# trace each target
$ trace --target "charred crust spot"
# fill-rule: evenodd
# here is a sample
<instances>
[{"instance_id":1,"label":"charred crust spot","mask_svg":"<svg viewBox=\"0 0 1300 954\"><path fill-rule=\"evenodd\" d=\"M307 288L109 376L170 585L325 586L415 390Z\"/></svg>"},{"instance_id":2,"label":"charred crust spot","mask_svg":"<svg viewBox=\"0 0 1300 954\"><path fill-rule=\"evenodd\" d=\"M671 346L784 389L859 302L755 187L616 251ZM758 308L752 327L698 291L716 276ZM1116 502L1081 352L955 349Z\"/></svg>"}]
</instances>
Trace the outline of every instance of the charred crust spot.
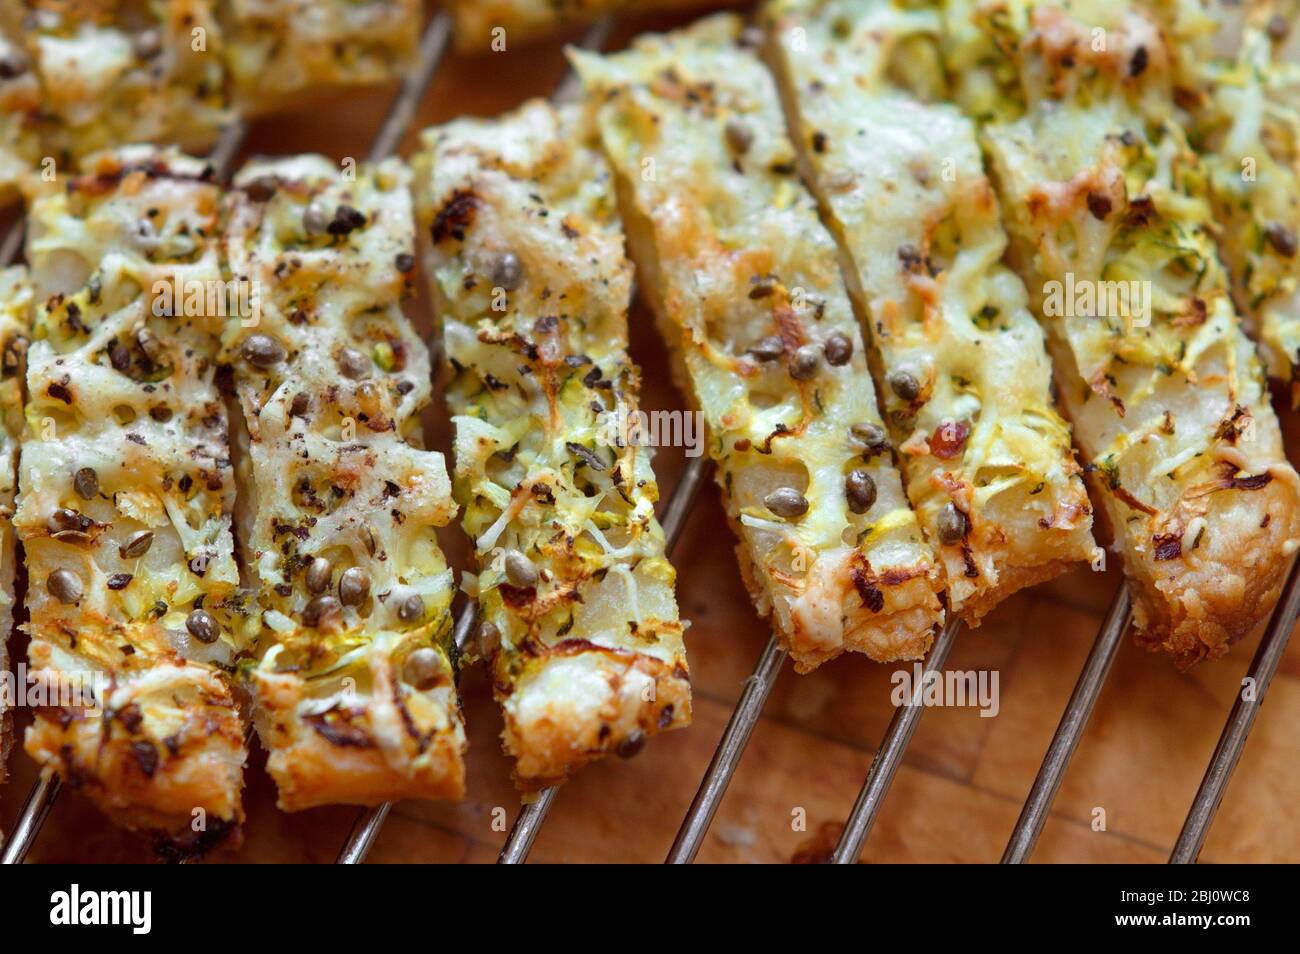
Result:
<instances>
[{"instance_id":1,"label":"charred crust spot","mask_svg":"<svg viewBox=\"0 0 1300 954\"><path fill-rule=\"evenodd\" d=\"M1158 534L1153 536L1154 552L1154 560L1159 561L1165 561L1179 558L1182 554L1181 538L1180 534Z\"/></svg>"},{"instance_id":2,"label":"charred crust spot","mask_svg":"<svg viewBox=\"0 0 1300 954\"><path fill-rule=\"evenodd\" d=\"M153 778L158 768L160 760L158 751L152 742L142 740L133 742L130 749L144 775L149 779Z\"/></svg>"},{"instance_id":3,"label":"charred crust spot","mask_svg":"<svg viewBox=\"0 0 1300 954\"><path fill-rule=\"evenodd\" d=\"M1135 78L1141 75L1146 69L1149 64L1149 55L1145 46L1139 46L1135 51L1132 56L1129 63L1129 77Z\"/></svg>"},{"instance_id":4,"label":"charred crust spot","mask_svg":"<svg viewBox=\"0 0 1300 954\"><path fill-rule=\"evenodd\" d=\"M863 605L874 613L880 613L884 606L884 597L882 592L875 584L870 576L862 568L854 568L851 573L852 581L862 600Z\"/></svg>"},{"instance_id":5,"label":"charred crust spot","mask_svg":"<svg viewBox=\"0 0 1300 954\"><path fill-rule=\"evenodd\" d=\"M1087 206L1092 215L1098 220L1103 221L1108 217L1112 210L1112 203L1109 197L1099 192L1090 191L1087 196Z\"/></svg>"},{"instance_id":6,"label":"charred crust spot","mask_svg":"<svg viewBox=\"0 0 1300 954\"><path fill-rule=\"evenodd\" d=\"M1232 477L1228 485L1231 489L1246 490L1257 490L1261 489L1270 483L1274 477L1269 473L1258 474L1245 477Z\"/></svg>"},{"instance_id":7,"label":"charred crust spot","mask_svg":"<svg viewBox=\"0 0 1300 954\"><path fill-rule=\"evenodd\" d=\"M304 717L304 721L311 725L315 731L331 744L339 747L370 748L374 747L374 741L364 729L352 723L347 713L341 710L336 709L323 713Z\"/></svg>"},{"instance_id":8,"label":"charred crust spot","mask_svg":"<svg viewBox=\"0 0 1300 954\"><path fill-rule=\"evenodd\" d=\"M434 243L438 244L450 237L460 241L464 240L466 230L472 223L477 210L481 204L480 198L472 191L458 189L453 191L452 196L437 213L431 228L431 236Z\"/></svg>"}]
</instances>

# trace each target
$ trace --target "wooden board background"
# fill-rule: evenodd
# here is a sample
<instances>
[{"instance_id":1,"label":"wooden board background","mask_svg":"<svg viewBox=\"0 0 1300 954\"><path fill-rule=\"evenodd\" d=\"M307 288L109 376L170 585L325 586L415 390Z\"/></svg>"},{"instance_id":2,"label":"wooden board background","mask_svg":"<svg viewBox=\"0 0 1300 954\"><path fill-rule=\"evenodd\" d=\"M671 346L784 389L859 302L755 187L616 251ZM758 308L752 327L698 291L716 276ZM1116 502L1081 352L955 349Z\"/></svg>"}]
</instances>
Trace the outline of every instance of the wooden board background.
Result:
<instances>
[{"instance_id":1,"label":"wooden board background","mask_svg":"<svg viewBox=\"0 0 1300 954\"><path fill-rule=\"evenodd\" d=\"M976 709L934 709L925 714L863 856L874 862L992 862L998 859L1119 578L1082 570L1015 597L956 643L948 667L999 673L1001 708L996 718L981 718ZM659 862L665 856L737 697L769 635L752 612L733 561L731 536L711 484L702 494L675 556L695 692L695 723L690 729L657 738L632 762L608 761L588 768L562 792L532 854L537 862ZM1167 858L1258 640L1254 637L1237 646L1226 659L1180 676L1167 661L1124 643L1033 859L1042 862L1160 862ZM782 862L824 854L853 802L890 717L890 668L846 656L805 677L783 672L699 858L708 862ZM1292 642L1202 856L1202 861L1300 862L1300 732L1300 641ZM481 671L471 670L462 685L471 743L468 798L461 805L403 803L393 811L370 856L373 862L491 862L519 805L497 739L501 723ZM559 43L471 59L449 56L421 107L416 128L463 114L493 115L553 89L565 71ZM358 813L351 806L281 814L256 747L247 775L245 843L210 862L332 862ZM393 94L386 88L330 97L256 124L245 153L323 152L336 158L363 155ZM148 844L109 825L82 799L64 792L29 859L40 862L151 861ZM646 408L682 407L667 379L665 356L640 308L633 315L632 354L646 368ZM9 831L36 772L18 749L10 759L11 780L0 789L0 830ZM431 445L449 452L449 428L441 405L428 415ZM655 462L665 492L674 486L682 452L664 450ZM466 548L457 527L443 534L452 565L465 567ZM1283 417L1294 458L1300 446L1300 422L1290 413ZM427 324L426 301L416 301L410 315ZM23 639L14 637L10 656L21 659ZM1099 808L1105 815L1105 831L1093 830Z\"/></svg>"}]
</instances>

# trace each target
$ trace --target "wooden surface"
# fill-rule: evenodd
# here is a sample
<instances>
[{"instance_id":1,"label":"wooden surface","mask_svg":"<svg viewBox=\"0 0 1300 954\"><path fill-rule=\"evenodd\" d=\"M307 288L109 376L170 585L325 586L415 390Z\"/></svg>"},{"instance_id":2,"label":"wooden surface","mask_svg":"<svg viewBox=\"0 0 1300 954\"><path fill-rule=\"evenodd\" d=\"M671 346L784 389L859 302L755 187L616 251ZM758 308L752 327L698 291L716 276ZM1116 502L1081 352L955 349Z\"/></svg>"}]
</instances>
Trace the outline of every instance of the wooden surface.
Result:
<instances>
[{"instance_id":1,"label":"wooden surface","mask_svg":"<svg viewBox=\"0 0 1300 954\"><path fill-rule=\"evenodd\" d=\"M948 663L951 669L997 671L1001 711L983 719L976 709L933 709L925 714L863 856L875 862L992 862L998 859L1119 578L1083 570L1009 600L978 630L961 634ZM701 496L675 557L695 690L695 723L690 729L657 738L632 762L608 761L588 768L562 792L532 854L536 862L659 862L666 853L735 701L768 637L743 592L716 492L710 484ZM1159 862L1167 858L1258 640L1239 644L1226 659L1180 676L1168 662L1124 643L1034 857L1034 861ZM805 677L783 672L699 858L707 862L785 862L824 854L853 802L890 717L891 668L846 656ZM1300 732L1300 642L1292 642L1202 856L1203 861L1300 862ZM461 683L471 742L468 797L462 805L403 803L393 811L370 857L375 862L492 862L519 807L497 739L502 724L481 671L470 670ZM558 45L469 59L449 57L420 110L419 127L460 114L492 115L551 89L564 73ZM256 747L247 775L245 844L209 861L333 862L358 812L349 807L280 814ZM362 157L393 92L376 90L336 97L255 125L247 152L313 151ZM85 801L65 791L30 857L41 862L152 861L148 844L105 823ZM647 316L634 312L632 354L646 369L646 408L680 408ZM32 761L15 750L9 783L0 789L0 830L9 831L34 776ZM664 450L655 462L664 489L671 489L682 463L680 450ZM428 417L432 445L448 452L450 435L441 406ZM466 548L457 527L443 534L452 565L464 568ZM1287 414L1288 446L1300 449L1300 424ZM423 300L412 304L412 317L427 322ZM13 638L10 655L21 659L23 640ZM1093 830L1099 808L1106 830Z\"/></svg>"}]
</instances>

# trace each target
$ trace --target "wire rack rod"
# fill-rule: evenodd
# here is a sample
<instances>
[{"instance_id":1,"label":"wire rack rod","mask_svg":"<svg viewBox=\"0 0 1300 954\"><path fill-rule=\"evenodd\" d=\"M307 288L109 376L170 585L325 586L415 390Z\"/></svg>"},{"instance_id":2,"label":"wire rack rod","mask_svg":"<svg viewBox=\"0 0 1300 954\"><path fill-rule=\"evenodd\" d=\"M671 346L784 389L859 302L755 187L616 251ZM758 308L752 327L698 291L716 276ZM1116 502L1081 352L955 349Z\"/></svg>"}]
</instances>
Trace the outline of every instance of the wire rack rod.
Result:
<instances>
[{"instance_id":1,"label":"wire rack rod","mask_svg":"<svg viewBox=\"0 0 1300 954\"><path fill-rule=\"evenodd\" d=\"M1272 616L1247 673L1248 686L1244 680L1169 860L1173 864L1190 864L1196 861L1245 745L1270 684L1285 650L1300 611L1300 559L1292 565L1281 599Z\"/></svg>"},{"instance_id":2,"label":"wire rack rod","mask_svg":"<svg viewBox=\"0 0 1300 954\"><path fill-rule=\"evenodd\" d=\"M1121 585L1108 611L1057 728L1001 860L1005 864L1020 864L1028 860L1043 828L1060 785L1112 665L1123 636L1131 622L1131 597L1127 585Z\"/></svg>"},{"instance_id":3,"label":"wire rack rod","mask_svg":"<svg viewBox=\"0 0 1300 954\"><path fill-rule=\"evenodd\" d=\"M6 234L3 241L0 245L0 267L5 267L11 264L18 258L18 254L22 244L25 232L25 223L20 218L10 229Z\"/></svg>"},{"instance_id":4,"label":"wire rack rod","mask_svg":"<svg viewBox=\"0 0 1300 954\"><path fill-rule=\"evenodd\" d=\"M746 684L666 859L667 864L689 864L694 861L744 752L773 686L783 667L788 655L773 634Z\"/></svg>"},{"instance_id":5,"label":"wire rack rod","mask_svg":"<svg viewBox=\"0 0 1300 954\"><path fill-rule=\"evenodd\" d=\"M417 64L402 82L401 90L390 109L383 126L372 144L368 157L372 162L382 160L396 153L414 118L416 112L445 54L451 34L451 17L440 11L428 24L421 39Z\"/></svg>"},{"instance_id":6,"label":"wire rack rod","mask_svg":"<svg viewBox=\"0 0 1300 954\"><path fill-rule=\"evenodd\" d=\"M843 833L831 859L836 864L851 864L856 863L918 723L924 711L922 700L926 681L931 672L941 672L954 642L963 625L961 620L953 618L942 628L927 658L922 679L914 686L911 701L897 708L850 815L845 824Z\"/></svg>"}]
</instances>

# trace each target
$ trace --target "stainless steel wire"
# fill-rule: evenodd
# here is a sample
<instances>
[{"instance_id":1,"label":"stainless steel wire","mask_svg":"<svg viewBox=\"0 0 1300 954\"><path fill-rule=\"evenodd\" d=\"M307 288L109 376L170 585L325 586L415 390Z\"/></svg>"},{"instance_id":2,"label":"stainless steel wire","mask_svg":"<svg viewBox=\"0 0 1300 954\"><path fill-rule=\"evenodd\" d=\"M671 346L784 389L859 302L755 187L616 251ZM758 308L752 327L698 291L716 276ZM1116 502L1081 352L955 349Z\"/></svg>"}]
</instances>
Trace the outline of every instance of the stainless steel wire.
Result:
<instances>
[{"instance_id":1,"label":"stainless steel wire","mask_svg":"<svg viewBox=\"0 0 1300 954\"><path fill-rule=\"evenodd\" d=\"M1190 864L1196 861L1237 764L1300 613L1300 559L1292 565L1281 599L1271 618L1243 682L1169 860L1173 864Z\"/></svg>"},{"instance_id":2,"label":"stainless steel wire","mask_svg":"<svg viewBox=\"0 0 1300 954\"><path fill-rule=\"evenodd\" d=\"M1130 593L1127 585L1121 585L1110 607L1070 698L1003 855L1001 863L1018 864L1027 861L1038 839L1062 780L1108 674L1124 634L1128 629L1131 619Z\"/></svg>"},{"instance_id":3,"label":"stainless steel wire","mask_svg":"<svg viewBox=\"0 0 1300 954\"><path fill-rule=\"evenodd\" d=\"M942 628L927 657L922 678L913 688L912 696L908 703L897 708L854 806L845 824L843 833L832 857L834 864L851 864L856 863L923 712L922 697L928 674L941 672L954 642L962 627L961 619L952 619Z\"/></svg>"},{"instance_id":4,"label":"stainless steel wire","mask_svg":"<svg viewBox=\"0 0 1300 954\"><path fill-rule=\"evenodd\" d=\"M745 686L666 859L667 864L688 864L694 861L744 752L773 686L788 656L773 634Z\"/></svg>"}]
</instances>

